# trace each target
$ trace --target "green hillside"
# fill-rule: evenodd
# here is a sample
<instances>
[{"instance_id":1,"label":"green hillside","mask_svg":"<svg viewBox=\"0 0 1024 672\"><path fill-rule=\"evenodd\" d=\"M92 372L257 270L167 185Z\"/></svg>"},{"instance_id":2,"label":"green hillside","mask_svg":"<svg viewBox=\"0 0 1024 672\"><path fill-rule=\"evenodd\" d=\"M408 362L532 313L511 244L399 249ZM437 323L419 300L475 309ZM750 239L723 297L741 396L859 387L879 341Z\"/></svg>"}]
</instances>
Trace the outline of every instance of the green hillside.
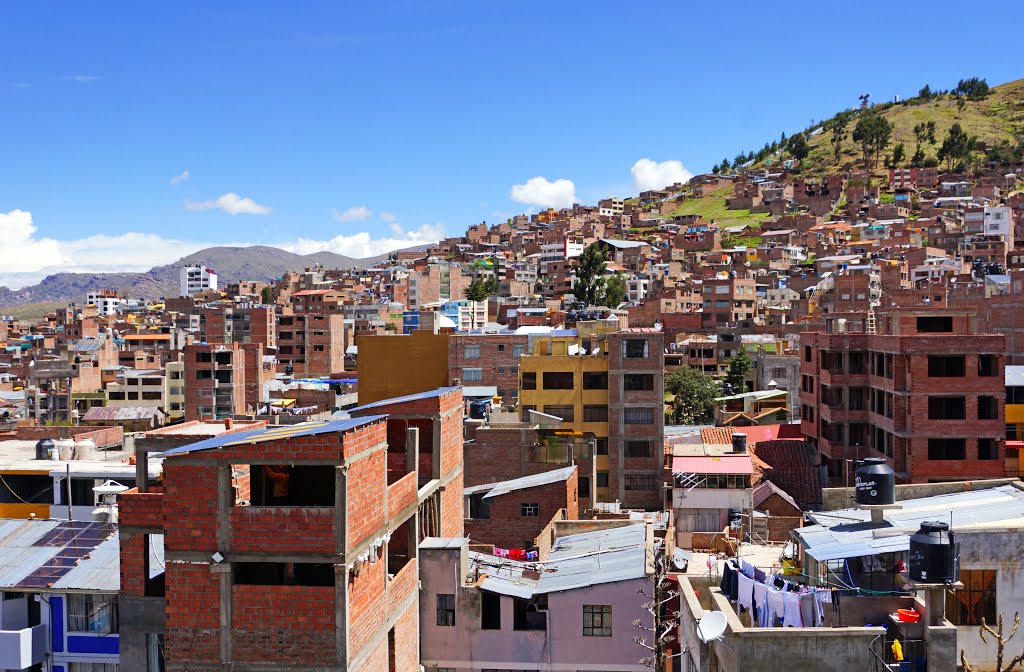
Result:
<instances>
[{"instance_id":1,"label":"green hillside","mask_svg":"<svg viewBox=\"0 0 1024 672\"><path fill-rule=\"evenodd\" d=\"M921 147L927 161L935 161L942 142L953 125L959 123L964 132L978 138L978 150L975 158L980 158L985 151L1004 143L1015 145L1024 138L1024 78L991 88L988 96L979 100L964 99L963 109L958 109L958 100L950 94L928 100L913 98L897 103L886 103L875 105L870 109L878 113L892 125L892 134L885 153L891 152L897 143L903 143L906 157L904 164L909 165L909 159L916 149L914 125L931 121L935 123L935 144L924 142ZM808 141L810 152L802 164L803 172L811 174L819 174L837 168L833 153L831 125L834 118L814 126ZM845 139L841 146L838 168L863 168L861 148L850 138L857 121L856 115L849 123ZM881 160L876 170L880 172L883 166ZM864 114L855 110L854 115Z\"/></svg>"}]
</instances>

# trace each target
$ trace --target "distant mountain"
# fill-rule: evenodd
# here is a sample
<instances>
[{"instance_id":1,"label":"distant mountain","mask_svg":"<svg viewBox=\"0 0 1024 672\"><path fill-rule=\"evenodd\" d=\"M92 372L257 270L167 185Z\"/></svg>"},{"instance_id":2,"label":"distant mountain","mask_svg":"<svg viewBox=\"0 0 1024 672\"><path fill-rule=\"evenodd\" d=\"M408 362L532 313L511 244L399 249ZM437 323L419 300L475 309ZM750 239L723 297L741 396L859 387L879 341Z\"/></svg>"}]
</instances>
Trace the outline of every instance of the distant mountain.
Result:
<instances>
[{"instance_id":1,"label":"distant mountain","mask_svg":"<svg viewBox=\"0 0 1024 672\"><path fill-rule=\"evenodd\" d=\"M269 246L245 247L214 247L201 250L168 265L156 267L144 273L61 273L48 276L38 284L15 290L0 286L0 306L14 306L42 302L82 302L90 291L107 288L116 289L133 298L138 297L154 298L177 295L179 283L178 267L189 264L200 264L215 269L218 273L218 282L224 284L244 280L272 281L289 271L300 271L318 264L330 269L368 268L387 260L389 253L363 259L356 259L325 251L302 256ZM427 245L407 249L413 250L426 249Z\"/></svg>"}]
</instances>

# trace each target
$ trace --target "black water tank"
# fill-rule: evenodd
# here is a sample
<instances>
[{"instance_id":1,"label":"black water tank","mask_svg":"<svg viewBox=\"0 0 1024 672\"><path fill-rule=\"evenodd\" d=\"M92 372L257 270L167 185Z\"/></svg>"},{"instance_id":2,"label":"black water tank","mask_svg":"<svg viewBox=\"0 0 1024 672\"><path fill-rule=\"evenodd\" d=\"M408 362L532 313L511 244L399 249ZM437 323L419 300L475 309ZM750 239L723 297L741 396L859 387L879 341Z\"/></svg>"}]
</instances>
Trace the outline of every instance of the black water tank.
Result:
<instances>
[{"instance_id":1,"label":"black water tank","mask_svg":"<svg viewBox=\"0 0 1024 672\"><path fill-rule=\"evenodd\" d=\"M732 445L733 452L740 453L745 453L747 449L747 435L738 432L731 435Z\"/></svg>"},{"instance_id":2,"label":"black water tank","mask_svg":"<svg viewBox=\"0 0 1024 672\"><path fill-rule=\"evenodd\" d=\"M910 538L909 555L909 572L911 580L923 583L954 583L959 581L959 543L945 522L922 522L919 531Z\"/></svg>"},{"instance_id":3,"label":"black water tank","mask_svg":"<svg viewBox=\"0 0 1024 672\"><path fill-rule=\"evenodd\" d=\"M884 458L866 458L857 468L855 474L855 503L866 505L888 505L895 503L895 474L893 470L886 462Z\"/></svg>"},{"instance_id":4,"label":"black water tank","mask_svg":"<svg viewBox=\"0 0 1024 672\"><path fill-rule=\"evenodd\" d=\"M54 442L48 438L37 441L35 448L35 459L40 460L46 460L50 459L50 450L54 448L55 446Z\"/></svg>"}]
</instances>

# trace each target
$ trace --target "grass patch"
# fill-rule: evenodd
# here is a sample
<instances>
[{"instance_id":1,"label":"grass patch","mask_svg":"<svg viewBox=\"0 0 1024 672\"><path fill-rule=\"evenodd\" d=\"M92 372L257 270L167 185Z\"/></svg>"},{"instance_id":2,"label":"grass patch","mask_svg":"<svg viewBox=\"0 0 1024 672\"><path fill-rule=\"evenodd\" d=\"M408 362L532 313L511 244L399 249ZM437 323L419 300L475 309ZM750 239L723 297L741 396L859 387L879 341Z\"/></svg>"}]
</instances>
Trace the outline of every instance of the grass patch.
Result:
<instances>
[{"instance_id":1,"label":"grass patch","mask_svg":"<svg viewBox=\"0 0 1024 672\"><path fill-rule=\"evenodd\" d=\"M14 306L4 307L0 307L0 315L9 315L22 320L42 318L55 311L68 305L66 302L40 302Z\"/></svg>"},{"instance_id":2,"label":"grass patch","mask_svg":"<svg viewBox=\"0 0 1024 672\"><path fill-rule=\"evenodd\" d=\"M751 213L749 209L728 209L726 199L734 194L733 186L725 186L711 192L703 198L689 198L680 203L672 212L668 213L663 217L689 216L697 215L707 222L714 220L719 227L748 226L754 229L760 228L761 223L772 219L771 213Z\"/></svg>"}]
</instances>

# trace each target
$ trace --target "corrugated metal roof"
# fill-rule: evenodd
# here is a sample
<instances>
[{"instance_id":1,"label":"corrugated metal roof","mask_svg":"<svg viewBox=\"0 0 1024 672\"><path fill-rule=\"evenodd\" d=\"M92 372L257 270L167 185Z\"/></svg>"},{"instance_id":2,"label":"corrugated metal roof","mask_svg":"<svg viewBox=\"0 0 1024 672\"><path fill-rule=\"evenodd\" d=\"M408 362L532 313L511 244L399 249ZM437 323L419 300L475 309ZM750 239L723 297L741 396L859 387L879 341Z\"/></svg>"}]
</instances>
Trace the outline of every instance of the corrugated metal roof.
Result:
<instances>
[{"instance_id":1,"label":"corrugated metal roof","mask_svg":"<svg viewBox=\"0 0 1024 672\"><path fill-rule=\"evenodd\" d=\"M282 440L298 437L346 431L383 419L386 415L375 415L327 422L303 423L287 426L278 426L271 428L238 433L228 433L152 455L150 457L165 457L231 446L236 446Z\"/></svg>"},{"instance_id":2,"label":"corrugated metal roof","mask_svg":"<svg viewBox=\"0 0 1024 672\"><path fill-rule=\"evenodd\" d=\"M464 398L489 398L497 396L497 386L463 386L463 394Z\"/></svg>"},{"instance_id":3,"label":"corrugated metal roof","mask_svg":"<svg viewBox=\"0 0 1024 672\"><path fill-rule=\"evenodd\" d=\"M921 522L932 521L951 522L952 529L987 527L1019 527L1024 525L1024 492L1011 485L902 501L900 509L884 511L884 522L879 525L870 523L870 511L854 509L808 514L817 524L799 528L793 532L804 546L808 555L819 561L833 560L909 550L909 537L919 529Z\"/></svg>"},{"instance_id":4,"label":"corrugated metal roof","mask_svg":"<svg viewBox=\"0 0 1024 672\"><path fill-rule=\"evenodd\" d=\"M88 410L82 420L83 422L96 421L126 421L147 420L153 418L154 416L162 413L158 407L154 406L109 406L107 407L93 407Z\"/></svg>"},{"instance_id":5,"label":"corrugated metal roof","mask_svg":"<svg viewBox=\"0 0 1024 672\"><path fill-rule=\"evenodd\" d=\"M95 352L101 349L103 345L103 340L88 339L90 340L78 340L68 345L68 350L74 352Z\"/></svg>"},{"instance_id":6,"label":"corrugated metal roof","mask_svg":"<svg viewBox=\"0 0 1024 672\"><path fill-rule=\"evenodd\" d=\"M725 456L691 456L673 457L672 464L673 473L688 474L712 474L749 475L753 474L753 465L749 454L738 454Z\"/></svg>"},{"instance_id":7,"label":"corrugated metal roof","mask_svg":"<svg viewBox=\"0 0 1024 672\"><path fill-rule=\"evenodd\" d=\"M544 563L524 563L479 553L470 553L470 561L484 577L479 586L484 590L524 598L539 594L555 592L644 577L647 570L646 525L631 525L612 529L565 536L557 539ZM540 570L537 579L523 572Z\"/></svg>"},{"instance_id":8,"label":"corrugated metal roof","mask_svg":"<svg viewBox=\"0 0 1024 672\"><path fill-rule=\"evenodd\" d=\"M0 588L31 591L53 589L117 592L119 588L119 544L116 527L105 523L75 522L47 520L5 520L0 525Z\"/></svg>"},{"instance_id":9,"label":"corrugated metal roof","mask_svg":"<svg viewBox=\"0 0 1024 672\"><path fill-rule=\"evenodd\" d=\"M492 498L512 492L566 480L572 475L576 468L575 466L559 469L505 481L464 488L464 496L483 492L487 492L483 499Z\"/></svg>"},{"instance_id":10,"label":"corrugated metal roof","mask_svg":"<svg viewBox=\"0 0 1024 672\"><path fill-rule=\"evenodd\" d=\"M434 398L436 398L460 388L456 387L443 387L430 391L382 400L354 408L349 411L351 413L356 413L371 409L403 403Z\"/></svg>"}]
</instances>

